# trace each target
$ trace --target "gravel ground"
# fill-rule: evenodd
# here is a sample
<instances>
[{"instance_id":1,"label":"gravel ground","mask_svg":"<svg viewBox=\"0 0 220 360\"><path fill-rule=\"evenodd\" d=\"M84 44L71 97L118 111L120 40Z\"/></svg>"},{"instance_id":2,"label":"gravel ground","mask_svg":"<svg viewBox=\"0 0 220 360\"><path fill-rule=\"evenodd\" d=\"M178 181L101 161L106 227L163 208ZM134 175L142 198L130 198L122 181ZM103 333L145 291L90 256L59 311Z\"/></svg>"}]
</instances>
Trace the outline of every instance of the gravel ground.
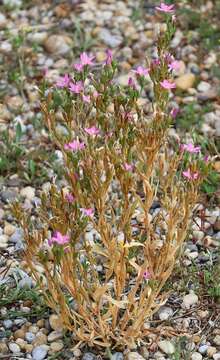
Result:
<instances>
[{"instance_id":1,"label":"gravel ground","mask_svg":"<svg viewBox=\"0 0 220 360\"><path fill-rule=\"evenodd\" d=\"M104 60L106 48L111 48L120 64L119 84L127 84L129 70L144 63L146 56L150 57L155 54L155 39L162 19L154 13L155 1L79 0L60 1L20 0L2 0L0 4L0 148L0 359L75 359L92 360L105 358L99 349L74 348L70 334L63 334L59 317L46 308L35 289L35 284L23 267L21 252L23 248L23 235L10 212L10 205L19 195L27 209L33 208L39 201L40 191L48 189L55 175L62 184L62 170L59 151L52 149L40 112L38 88L45 76L51 84L77 59L81 51L90 51L96 55L97 63ZM178 12L177 31L171 45L182 65L175 75L177 88L172 97L172 104L180 109L174 128L169 133L176 138L181 134L188 138L193 136L206 148L213 160L213 171L203 187L202 198L195 211L191 232L182 257L166 289L170 292L167 302L146 326L154 328L145 345L124 353L114 353L112 359L117 360L165 359L220 360L220 266L219 257L220 235L219 179L220 165L219 145L220 127L220 73L218 64L220 59L219 29L220 1L178 1ZM142 100L147 110L153 92L149 89Z\"/></svg>"}]
</instances>

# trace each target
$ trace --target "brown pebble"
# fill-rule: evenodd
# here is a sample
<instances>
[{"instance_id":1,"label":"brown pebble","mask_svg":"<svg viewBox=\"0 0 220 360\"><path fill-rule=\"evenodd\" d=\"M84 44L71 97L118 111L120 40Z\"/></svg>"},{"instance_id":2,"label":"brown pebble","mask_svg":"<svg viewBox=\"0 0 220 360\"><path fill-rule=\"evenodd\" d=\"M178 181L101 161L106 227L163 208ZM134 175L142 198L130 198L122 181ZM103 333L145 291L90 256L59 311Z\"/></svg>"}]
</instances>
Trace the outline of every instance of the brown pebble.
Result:
<instances>
[{"instance_id":1,"label":"brown pebble","mask_svg":"<svg viewBox=\"0 0 220 360\"><path fill-rule=\"evenodd\" d=\"M26 329L19 329L15 331L14 334L14 339L19 339L17 338L24 339L26 331L24 330Z\"/></svg>"}]
</instances>

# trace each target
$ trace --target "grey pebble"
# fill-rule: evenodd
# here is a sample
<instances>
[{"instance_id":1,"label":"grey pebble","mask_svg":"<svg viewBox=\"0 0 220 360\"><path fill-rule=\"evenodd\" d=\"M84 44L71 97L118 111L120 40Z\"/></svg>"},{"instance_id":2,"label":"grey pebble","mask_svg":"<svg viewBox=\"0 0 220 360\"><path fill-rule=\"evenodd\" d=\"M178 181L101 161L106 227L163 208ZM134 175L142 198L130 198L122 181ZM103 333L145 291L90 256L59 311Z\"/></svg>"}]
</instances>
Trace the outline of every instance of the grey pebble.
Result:
<instances>
[{"instance_id":1,"label":"grey pebble","mask_svg":"<svg viewBox=\"0 0 220 360\"><path fill-rule=\"evenodd\" d=\"M198 350L201 354L206 354L208 347L208 345L204 344L206 345L201 345Z\"/></svg>"},{"instance_id":2,"label":"grey pebble","mask_svg":"<svg viewBox=\"0 0 220 360\"><path fill-rule=\"evenodd\" d=\"M35 347L32 352L32 356L33 360L41 360L45 359L46 355L47 357L48 347L44 345L40 345L40 346Z\"/></svg>"},{"instance_id":3,"label":"grey pebble","mask_svg":"<svg viewBox=\"0 0 220 360\"><path fill-rule=\"evenodd\" d=\"M35 340L36 336L36 335L31 332L27 332L25 335L25 339L29 342L27 343L31 343Z\"/></svg>"},{"instance_id":4,"label":"grey pebble","mask_svg":"<svg viewBox=\"0 0 220 360\"><path fill-rule=\"evenodd\" d=\"M82 358L82 360L96 360L97 356L96 358L96 355L90 352L86 353L85 353Z\"/></svg>"},{"instance_id":5,"label":"grey pebble","mask_svg":"<svg viewBox=\"0 0 220 360\"><path fill-rule=\"evenodd\" d=\"M13 321L9 319L3 321L3 325L5 329L10 329L13 325Z\"/></svg>"},{"instance_id":6,"label":"grey pebble","mask_svg":"<svg viewBox=\"0 0 220 360\"><path fill-rule=\"evenodd\" d=\"M123 353L119 352L117 352L113 354L111 358L111 360L123 360L124 356L123 358Z\"/></svg>"}]
</instances>

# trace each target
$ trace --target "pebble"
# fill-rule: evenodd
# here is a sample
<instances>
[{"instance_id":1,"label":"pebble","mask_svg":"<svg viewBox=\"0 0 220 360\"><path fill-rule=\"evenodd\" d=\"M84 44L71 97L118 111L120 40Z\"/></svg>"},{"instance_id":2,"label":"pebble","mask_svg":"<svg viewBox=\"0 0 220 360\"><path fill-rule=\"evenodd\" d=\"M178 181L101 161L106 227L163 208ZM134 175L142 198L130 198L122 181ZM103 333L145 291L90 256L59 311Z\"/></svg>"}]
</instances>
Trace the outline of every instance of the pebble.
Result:
<instances>
[{"instance_id":1,"label":"pebble","mask_svg":"<svg viewBox=\"0 0 220 360\"><path fill-rule=\"evenodd\" d=\"M216 360L220 360L220 352L219 352L217 354L216 352L213 356L213 359Z\"/></svg>"},{"instance_id":2,"label":"pebble","mask_svg":"<svg viewBox=\"0 0 220 360\"><path fill-rule=\"evenodd\" d=\"M51 54L58 55L64 55L66 54L71 50L72 40L70 37L66 36L56 35L55 34L50 36L43 42L43 45L47 52Z\"/></svg>"},{"instance_id":3,"label":"pebble","mask_svg":"<svg viewBox=\"0 0 220 360\"><path fill-rule=\"evenodd\" d=\"M19 345L18 345L15 343L9 343L8 348L9 346L10 351L14 353L20 353L20 349Z\"/></svg>"},{"instance_id":4,"label":"pebble","mask_svg":"<svg viewBox=\"0 0 220 360\"><path fill-rule=\"evenodd\" d=\"M11 243L15 243L15 244L19 242L22 242L23 238L23 230L21 228L17 228L13 234L10 238L11 239L9 239Z\"/></svg>"},{"instance_id":5,"label":"pebble","mask_svg":"<svg viewBox=\"0 0 220 360\"><path fill-rule=\"evenodd\" d=\"M172 318L173 312L172 308L164 306L163 306L159 309L158 313L160 320L164 321L169 319L171 316Z\"/></svg>"},{"instance_id":6,"label":"pebble","mask_svg":"<svg viewBox=\"0 0 220 360\"><path fill-rule=\"evenodd\" d=\"M59 330L63 329L63 325L61 317L55 314L52 314L49 318L49 322L52 329L55 330Z\"/></svg>"},{"instance_id":7,"label":"pebble","mask_svg":"<svg viewBox=\"0 0 220 360\"><path fill-rule=\"evenodd\" d=\"M25 337L25 331L23 329L19 329L15 331L13 335L14 335L14 339L18 339L19 338L24 339Z\"/></svg>"},{"instance_id":8,"label":"pebble","mask_svg":"<svg viewBox=\"0 0 220 360\"><path fill-rule=\"evenodd\" d=\"M220 346L220 335L216 335L213 340L213 343L218 346Z\"/></svg>"},{"instance_id":9,"label":"pebble","mask_svg":"<svg viewBox=\"0 0 220 360\"><path fill-rule=\"evenodd\" d=\"M209 358L212 358L215 353L217 352L217 349L215 347L211 346L210 345L207 349L207 354Z\"/></svg>"},{"instance_id":10,"label":"pebble","mask_svg":"<svg viewBox=\"0 0 220 360\"><path fill-rule=\"evenodd\" d=\"M64 346L63 342L61 341L57 342L53 342L50 344L50 348L52 352L58 352L62 350Z\"/></svg>"},{"instance_id":11,"label":"pebble","mask_svg":"<svg viewBox=\"0 0 220 360\"><path fill-rule=\"evenodd\" d=\"M29 186L26 187L22 189L21 188L20 195L22 196L28 199L28 200L32 200L35 196L35 189L33 187Z\"/></svg>"},{"instance_id":12,"label":"pebble","mask_svg":"<svg viewBox=\"0 0 220 360\"><path fill-rule=\"evenodd\" d=\"M33 342L33 346L37 346L42 345L47 343L47 335L43 334L45 333L39 332L36 336Z\"/></svg>"},{"instance_id":13,"label":"pebble","mask_svg":"<svg viewBox=\"0 0 220 360\"><path fill-rule=\"evenodd\" d=\"M0 354L2 354L3 355L8 353L8 347L6 343L2 341L0 341Z\"/></svg>"},{"instance_id":14,"label":"pebble","mask_svg":"<svg viewBox=\"0 0 220 360\"><path fill-rule=\"evenodd\" d=\"M123 360L124 358L123 353L119 352L117 352L113 354L111 358L111 360Z\"/></svg>"},{"instance_id":15,"label":"pebble","mask_svg":"<svg viewBox=\"0 0 220 360\"><path fill-rule=\"evenodd\" d=\"M63 337L63 332L58 330L56 331L52 331L48 336L48 342L52 342L60 339Z\"/></svg>"},{"instance_id":16,"label":"pebble","mask_svg":"<svg viewBox=\"0 0 220 360\"><path fill-rule=\"evenodd\" d=\"M4 228L4 234L8 236L12 236L16 229L16 227L14 225L7 223Z\"/></svg>"},{"instance_id":17,"label":"pebble","mask_svg":"<svg viewBox=\"0 0 220 360\"><path fill-rule=\"evenodd\" d=\"M86 352L88 353L84 353L82 359L83 360L96 360L97 356L96 358L96 355L90 352Z\"/></svg>"},{"instance_id":18,"label":"pebble","mask_svg":"<svg viewBox=\"0 0 220 360\"><path fill-rule=\"evenodd\" d=\"M7 329L8 329L12 328L13 324L13 321L9 319L8 320L4 320L3 323L4 328Z\"/></svg>"},{"instance_id":19,"label":"pebble","mask_svg":"<svg viewBox=\"0 0 220 360\"><path fill-rule=\"evenodd\" d=\"M206 345L201 345L198 350L202 355L203 353L203 355L207 353L208 345L204 344Z\"/></svg>"},{"instance_id":20,"label":"pebble","mask_svg":"<svg viewBox=\"0 0 220 360\"><path fill-rule=\"evenodd\" d=\"M202 360L202 355L200 353L196 352L192 354L191 359L192 360Z\"/></svg>"},{"instance_id":21,"label":"pebble","mask_svg":"<svg viewBox=\"0 0 220 360\"><path fill-rule=\"evenodd\" d=\"M25 335L25 339L29 342L27 343L32 343L36 337L36 335L31 332L27 332Z\"/></svg>"},{"instance_id":22,"label":"pebble","mask_svg":"<svg viewBox=\"0 0 220 360\"><path fill-rule=\"evenodd\" d=\"M117 35L113 35L109 30L104 28L105 29L101 29L99 36L100 40L102 40L105 44L106 45L112 48L115 48L122 44L123 38L121 36Z\"/></svg>"},{"instance_id":23,"label":"pebble","mask_svg":"<svg viewBox=\"0 0 220 360\"><path fill-rule=\"evenodd\" d=\"M17 191L13 190L4 190L6 191L2 191L1 194L1 199L6 203L12 203L17 197Z\"/></svg>"},{"instance_id":24,"label":"pebble","mask_svg":"<svg viewBox=\"0 0 220 360\"><path fill-rule=\"evenodd\" d=\"M202 81L198 84L197 89L199 92L205 92L210 90L211 86L208 82Z\"/></svg>"},{"instance_id":25,"label":"pebble","mask_svg":"<svg viewBox=\"0 0 220 360\"><path fill-rule=\"evenodd\" d=\"M173 343L167 340L161 340L163 341L159 341L158 344L159 347L164 353L169 354L173 354L175 352L175 348Z\"/></svg>"},{"instance_id":26,"label":"pebble","mask_svg":"<svg viewBox=\"0 0 220 360\"><path fill-rule=\"evenodd\" d=\"M7 20L4 14L2 13L0 13L0 29L1 29L5 28L7 24Z\"/></svg>"},{"instance_id":27,"label":"pebble","mask_svg":"<svg viewBox=\"0 0 220 360\"><path fill-rule=\"evenodd\" d=\"M177 88L181 89L182 90L187 90L193 87L194 83L196 78L194 74L190 73L187 73L177 78L175 81Z\"/></svg>"},{"instance_id":28,"label":"pebble","mask_svg":"<svg viewBox=\"0 0 220 360\"><path fill-rule=\"evenodd\" d=\"M32 352L32 356L33 360L42 360L46 358L48 351L49 347L46 345L42 345L35 347Z\"/></svg>"},{"instance_id":29,"label":"pebble","mask_svg":"<svg viewBox=\"0 0 220 360\"><path fill-rule=\"evenodd\" d=\"M195 293L191 292L191 293L184 296L183 300L182 307L188 309L192 306L198 303L198 297Z\"/></svg>"}]
</instances>

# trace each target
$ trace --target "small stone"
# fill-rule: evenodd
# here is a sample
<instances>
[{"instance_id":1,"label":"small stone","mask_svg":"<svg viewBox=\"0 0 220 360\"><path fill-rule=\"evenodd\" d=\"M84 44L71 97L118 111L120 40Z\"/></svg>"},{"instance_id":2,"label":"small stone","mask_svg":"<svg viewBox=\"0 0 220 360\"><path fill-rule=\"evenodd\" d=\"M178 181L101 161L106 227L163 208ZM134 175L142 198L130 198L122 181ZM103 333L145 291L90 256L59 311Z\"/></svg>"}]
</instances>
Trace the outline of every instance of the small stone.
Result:
<instances>
[{"instance_id":1,"label":"small stone","mask_svg":"<svg viewBox=\"0 0 220 360\"><path fill-rule=\"evenodd\" d=\"M192 354L191 359L192 360L202 360L202 355L200 353L196 352Z\"/></svg>"},{"instance_id":2,"label":"small stone","mask_svg":"<svg viewBox=\"0 0 220 360\"><path fill-rule=\"evenodd\" d=\"M50 344L50 348L52 352L58 352L62 350L64 346L63 342L61 341L57 342L53 342Z\"/></svg>"},{"instance_id":3,"label":"small stone","mask_svg":"<svg viewBox=\"0 0 220 360\"><path fill-rule=\"evenodd\" d=\"M11 190L4 190L6 191L2 191L1 193L1 197L3 201L3 202L8 203L12 203L17 197L17 191Z\"/></svg>"},{"instance_id":4,"label":"small stone","mask_svg":"<svg viewBox=\"0 0 220 360\"><path fill-rule=\"evenodd\" d=\"M172 318L173 312L172 308L164 306L163 306L159 309L158 313L160 320L164 321L169 319L171 316Z\"/></svg>"},{"instance_id":5,"label":"small stone","mask_svg":"<svg viewBox=\"0 0 220 360\"><path fill-rule=\"evenodd\" d=\"M193 230L193 237L196 239L194 240L201 241L204 237L204 232L199 230L195 230L194 232Z\"/></svg>"},{"instance_id":6,"label":"small stone","mask_svg":"<svg viewBox=\"0 0 220 360\"><path fill-rule=\"evenodd\" d=\"M198 350L200 350L198 351L202 354L206 354L207 353L208 345L204 344L206 345L201 345Z\"/></svg>"},{"instance_id":7,"label":"small stone","mask_svg":"<svg viewBox=\"0 0 220 360\"><path fill-rule=\"evenodd\" d=\"M111 358L111 360L123 360L124 358L123 353L119 352L117 352L113 354Z\"/></svg>"},{"instance_id":8,"label":"small stone","mask_svg":"<svg viewBox=\"0 0 220 360\"><path fill-rule=\"evenodd\" d=\"M96 355L90 352L87 352L86 354L85 352L82 358L82 360L96 360L97 356L96 358Z\"/></svg>"},{"instance_id":9,"label":"small stone","mask_svg":"<svg viewBox=\"0 0 220 360\"><path fill-rule=\"evenodd\" d=\"M187 90L191 88L192 88L196 78L194 74L190 73L187 73L177 78L175 82L176 82L177 89L178 88L182 90Z\"/></svg>"},{"instance_id":10,"label":"small stone","mask_svg":"<svg viewBox=\"0 0 220 360\"><path fill-rule=\"evenodd\" d=\"M33 342L33 346L37 346L42 345L47 343L47 337L44 333L40 332L36 335L36 336Z\"/></svg>"},{"instance_id":11,"label":"small stone","mask_svg":"<svg viewBox=\"0 0 220 360\"><path fill-rule=\"evenodd\" d=\"M216 335L213 340L213 343L218 346L220 346L220 335Z\"/></svg>"},{"instance_id":12,"label":"small stone","mask_svg":"<svg viewBox=\"0 0 220 360\"><path fill-rule=\"evenodd\" d=\"M18 96L13 96L7 99L7 104L10 109L16 111L20 109L23 105L23 101L22 97L17 95Z\"/></svg>"},{"instance_id":13,"label":"small stone","mask_svg":"<svg viewBox=\"0 0 220 360\"><path fill-rule=\"evenodd\" d=\"M58 330L56 331L52 331L48 336L48 342L52 342L60 339L63 337L63 332Z\"/></svg>"},{"instance_id":14,"label":"small stone","mask_svg":"<svg viewBox=\"0 0 220 360\"><path fill-rule=\"evenodd\" d=\"M49 319L49 321L50 325L53 330L61 330L63 329L63 325L61 317L55 314L52 314Z\"/></svg>"},{"instance_id":15,"label":"small stone","mask_svg":"<svg viewBox=\"0 0 220 360\"><path fill-rule=\"evenodd\" d=\"M4 14L2 13L0 13L0 29L1 29L5 28L7 24L7 20Z\"/></svg>"},{"instance_id":16,"label":"small stone","mask_svg":"<svg viewBox=\"0 0 220 360\"><path fill-rule=\"evenodd\" d=\"M209 358L212 358L213 356L217 351L218 350L214 347L213 346L209 346L207 350L207 354Z\"/></svg>"},{"instance_id":17,"label":"small stone","mask_svg":"<svg viewBox=\"0 0 220 360\"><path fill-rule=\"evenodd\" d=\"M71 50L72 40L71 38L67 36L57 35L51 35L45 40L43 44L47 52L57 55L63 55L67 53Z\"/></svg>"},{"instance_id":18,"label":"small stone","mask_svg":"<svg viewBox=\"0 0 220 360\"><path fill-rule=\"evenodd\" d=\"M159 342L158 343L159 348L165 353L168 354L173 354L175 352L175 348L172 342L171 342L167 340L163 340Z\"/></svg>"},{"instance_id":19,"label":"small stone","mask_svg":"<svg viewBox=\"0 0 220 360\"><path fill-rule=\"evenodd\" d=\"M39 44L37 45L42 45L46 40L48 36L47 32L34 32L36 33L32 33L28 34L27 39L32 43Z\"/></svg>"},{"instance_id":20,"label":"small stone","mask_svg":"<svg viewBox=\"0 0 220 360\"><path fill-rule=\"evenodd\" d=\"M192 293L185 295L183 299L182 307L188 309L192 306L198 303L198 296L194 293L192 291Z\"/></svg>"},{"instance_id":21,"label":"small stone","mask_svg":"<svg viewBox=\"0 0 220 360\"><path fill-rule=\"evenodd\" d=\"M2 354L3 355L8 353L8 347L5 342L0 341L0 354Z\"/></svg>"},{"instance_id":22,"label":"small stone","mask_svg":"<svg viewBox=\"0 0 220 360\"><path fill-rule=\"evenodd\" d=\"M9 319L8 320L4 320L3 323L4 328L7 329L8 329L12 328L13 324L13 321Z\"/></svg>"},{"instance_id":23,"label":"small stone","mask_svg":"<svg viewBox=\"0 0 220 360\"><path fill-rule=\"evenodd\" d=\"M199 92L205 92L210 90L211 86L208 82L202 81L198 84L197 89Z\"/></svg>"},{"instance_id":24,"label":"small stone","mask_svg":"<svg viewBox=\"0 0 220 360\"><path fill-rule=\"evenodd\" d=\"M20 195L26 198L31 201L35 196L35 189L33 187L29 186L28 186L24 188L20 191Z\"/></svg>"},{"instance_id":25,"label":"small stone","mask_svg":"<svg viewBox=\"0 0 220 360\"><path fill-rule=\"evenodd\" d=\"M101 29L99 36L100 40L102 40L105 44L106 45L112 48L115 48L122 44L123 39L122 36L118 35L113 35L109 30L104 28L105 29Z\"/></svg>"},{"instance_id":26,"label":"small stone","mask_svg":"<svg viewBox=\"0 0 220 360\"><path fill-rule=\"evenodd\" d=\"M15 232L16 228L14 225L7 223L4 228L4 234L8 236L14 235L12 234Z\"/></svg>"},{"instance_id":27,"label":"small stone","mask_svg":"<svg viewBox=\"0 0 220 360\"><path fill-rule=\"evenodd\" d=\"M33 360L41 360L45 359L45 358L47 355L49 347L46 345L40 345L42 346L38 346L34 348L32 352L32 356Z\"/></svg>"},{"instance_id":28,"label":"small stone","mask_svg":"<svg viewBox=\"0 0 220 360\"><path fill-rule=\"evenodd\" d=\"M31 332L27 332L25 335L25 339L29 342L27 343L32 343L36 337L36 335Z\"/></svg>"},{"instance_id":29,"label":"small stone","mask_svg":"<svg viewBox=\"0 0 220 360\"><path fill-rule=\"evenodd\" d=\"M14 335L14 339L18 339L19 338L24 339L25 337L25 331L23 329L19 329L15 331L13 335Z\"/></svg>"},{"instance_id":30,"label":"small stone","mask_svg":"<svg viewBox=\"0 0 220 360\"><path fill-rule=\"evenodd\" d=\"M36 324L39 328L43 328L45 324L45 320L43 319L39 319L41 320L38 320Z\"/></svg>"},{"instance_id":31,"label":"small stone","mask_svg":"<svg viewBox=\"0 0 220 360\"><path fill-rule=\"evenodd\" d=\"M31 333L36 334L39 332L39 327L34 325L33 325L29 327L29 332L33 332Z\"/></svg>"},{"instance_id":32,"label":"small stone","mask_svg":"<svg viewBox=\"0 0 220 360\"><path fill-rule=\"evenodd\" d=\"M72 351L75 358L76 357L80 357L82 354L81 350L77 348Z\"/></svg>"},{"instance_id":33,"label":"small stone","mask_svg":"<svg viewBox=\"0 0 220 360\"><path fill-rule=\"evenodd\" d=\"M10 351L14 353L20 353L20 347L15 343L9 343L8 348L9 346Z\"/></svg>"},{"instance_id":34,"label":"small stone","mask_svg":"<svg viewBox=\"0 0 220 360\"><path fill-rule=\"evenodd\" d=\"M143 356L142 356L137 352L129 352L127 355L127 360L144 360Z\"/></svg>"},{"instance_id":35,"label":"small stone","mask_svg":"<svg viewBox=\"0 0 220 360\"><path fill-rule=\"evenodd\" d=\"M216 360L220 360L220 352L219 352L217 354L216 352L213 356L213 359Z\"/></svg>"},{"instance_id":36,"label":"small stone","mask_svg":"<svg viewBox=\"0 0 220 360\"><path fill-rule=\"evenodd\" d=\"M21 228L17 228L13 234L10 238L10 242L12 243L16 243L15 244L19 242L22 242L23 238L23 230Z\"/></svg>"}]
</instances>

